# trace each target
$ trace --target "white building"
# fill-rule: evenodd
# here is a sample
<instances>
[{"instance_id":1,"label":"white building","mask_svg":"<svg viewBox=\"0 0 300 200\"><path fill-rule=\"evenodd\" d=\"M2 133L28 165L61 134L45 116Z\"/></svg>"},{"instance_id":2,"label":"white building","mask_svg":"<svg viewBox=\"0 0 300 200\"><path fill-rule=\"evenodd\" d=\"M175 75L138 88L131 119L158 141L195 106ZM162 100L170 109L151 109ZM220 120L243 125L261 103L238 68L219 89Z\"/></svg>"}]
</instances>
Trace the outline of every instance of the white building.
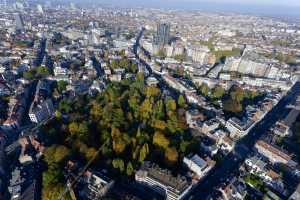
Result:
<instances>
[{"instance_id":1,"label":"white building","mask_svg":"<svg viewBox=\"0 0 300 200\"><path fill-rule=\"evenodd\" d=\"M177 177L173 176L170 171L163 169L160 168L156 165L149 162L144 162L141 168L136 172L135 176L135 180L141 184L146 186L150 188L158 193L162 195L168 200L179 200L184 199L185 196L189 193L193 186L192 182L187 180L186 178L178 175Z\"/></svg>"},{"instance_id":2,"label":"white building","mask_svg":"<svg viewBox=\"0 0 300 200\"><path fill-rule=\"evenodd\" d=\"M237 138L237 139L242 137L248 134L249 130L250 130L254 123L254 121L250 119L244 120L242 120L242 121L234 117L232 118L230 118L226 123L226 127L229 131L230 133L230 137L233 138Z\"/></svg>"},{"instance_id":3,"label":"white building","mask_svg":"<svg viewBox=\"0 0 300 200\"><path fill-rule=\"evenodd\" d=\"M199 179L203 177L214 167L215 163L216 162L208 158L205 160L200 157L196 154L195 155L186 157L184 157L183 161L189 169L195 173L199 176Z\"/></svg>"}]
</instances>

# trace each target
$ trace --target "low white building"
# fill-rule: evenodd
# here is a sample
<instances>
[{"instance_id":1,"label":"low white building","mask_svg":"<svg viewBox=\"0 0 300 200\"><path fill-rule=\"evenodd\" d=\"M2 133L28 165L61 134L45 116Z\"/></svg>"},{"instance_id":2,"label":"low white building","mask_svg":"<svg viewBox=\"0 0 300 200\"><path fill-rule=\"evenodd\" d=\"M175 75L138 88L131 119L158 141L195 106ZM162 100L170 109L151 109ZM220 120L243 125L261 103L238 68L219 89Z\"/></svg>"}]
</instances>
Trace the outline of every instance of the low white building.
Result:
<instances>
[{"instance_id":1,"label":"low white building","mask_svg":"<svg viewBox=\"0 0 300 200\"><path fill-rule=\"evenodd\" d=\"M215 163L216 162L210 159L211 158L206 158L205 160L200 157L197 154L189 156L185 157L184 157L183 161L190 170L199 176L199 179L207 175L208 172L214 167Z\"/></svg>"}]
</instances>

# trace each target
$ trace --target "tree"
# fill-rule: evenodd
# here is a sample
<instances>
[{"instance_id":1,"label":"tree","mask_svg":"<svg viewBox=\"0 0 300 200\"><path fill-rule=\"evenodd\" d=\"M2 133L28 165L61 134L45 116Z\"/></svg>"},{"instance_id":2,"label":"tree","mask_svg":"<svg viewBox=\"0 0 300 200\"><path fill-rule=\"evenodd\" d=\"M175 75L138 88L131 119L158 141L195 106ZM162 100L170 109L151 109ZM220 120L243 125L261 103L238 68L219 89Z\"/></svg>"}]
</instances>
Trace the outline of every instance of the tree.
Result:
<instances>
[{"instance_id":1,"label":"tree","mask_svg":"<svg viewBox=\"0 0 300 200\"><path fill-rule=\"evenodd\" d=\"M127 144L126 141L125 142L123 138L116 138L114 139L113 140L113 150L118 154L122 153L125 149Z\"/></svg>"},{"instance_id":2,"label":"tree","mask_svg":"<svg viewBox=\"0 0 300 200\"><path fill-rule=\"evenodd\" d=\"M137 64L133 63L132 64L131 62L129 71L132 73L137 73L138 72L138 68Z\"/></svg>"},{"instance_id":3,"label":"tree","mask_svg":"<svg viewBox=\"0 0 300 200\"><path fill-rule=\"evenodd\" d=\"M61 80L57 82L57 88L60 93L66 90L66 86L69 84L65 81L63 80Z\"/></svg>"},{"instance_id":4,"label":"tree","mask_svg":"<svg viewBox=\"0 0 300 200\"><path fill-rule=\"evenodd\" d=\"M45 200L55 200L59 199L60 195L62 194L65 189L65 186L63 184L59 183L60 184L51 184L51 185L46 187L43 185L42 195L42 199ZM63 200L72 200L68 192L64 197Z\"/></svg>"},{"instance_id":5,"label":"tree","mask_svg":"<svg viewBox=\"0 0 300 200\"><path fill-rule=\"evenodd\" d=\"M162 100L158 100L160 101L157 101L155 105L154 104L153 115L154 119L164 119L165 117L165 113L164 104Z\"/></svg>"},{"instance_id":6,"label":"tree","mask_svg":"<svg viewBox=\"0 0 300 200\"><path fill-rule=\"evenodd\" d=\"M237 102L239 102L243 101L244 97L245 97L245 93L243 89L235 85L230 89L230 95L231 99Z\"/></svg>"},{"instance_id":7,"label":"tree","mask_svg":"<svg viewBox=\"0 0 300 200\"><path fill-rule=\"evenodd\" d=\"M134 170L131 162L128 162L127 165L126 169L126 173L129 177L130 176L133 174Z\"/></svg>"},{"instance_id":8,"label":"tree","mask_svg":"<svg viewBox=\"0 0 300 200\"><path fill-rule=\"evenodd\" d=\"M37 67L36 72L37 76L41 78L48 76L50 74L48 68L47 67L39 66L41 67Z\"/></svg>"},{"instance_id":9,"label":"tree","mask_svg":"<svg viewBox=\"0 0 300 200\"><path fill-rule=\"evenodd\" d=\"M213 98L220 99L225 93L225 89L222 87L218 85L218 86L215 87L212 92L212 96Z\"/></svg>"},{"instance_id":10,"label":"tree","mask_svg":"<svg viewBox=\"0 0 300 200\"><path fill-rule=\"evenodd\" d=\"M60 111L62 112L69 113L73 110L72 109L71 102L66 99L64 99L59 102L59 106L58 106Z\"/></svg>"},{"instance_id":11,"label":"tree","mask_svg":"<svg viewBox=\"0 0 300 200\"><path fill-rule=\"evenodd\" d=\"M178 101L177 101L180 108L185 108L187 106L186 103L185 99L181 94L178 98Z\"/></svg>"},{"instance_id":12,"label":"tree","mask_svg":"<svg viewBox=\"0 0 300 200\"><path fill-rule=\"evenodd\" d=\"M149 148L147 143L145 144L144 144L140 151L139 157L139 161L142 162L144 161L149 152Z\"/></svg>"},{"instance_id":13,"label":"tree","mask_svg":"<svg viewBox=\"0 0 300 200\"><path fill-rule=\"evenodd\" d=\"M175 55L174 58L176 60L180 62L183 62L185 57L185 55L181 54L177 54L179 55Z\"/></svg>"},{"instance_id":14,"label":"tree","mask_svg":"<svg viewBox=\"0 0 300 200\"><path fill-rule=\"evenodd\" d=\"M146 98L143 102L141 106L140 107L140 114L142 118L142 120L146 120L150 119L150 113L151 115L153 108L152 110L152 105L149 99Z\"/></svg>"},{"instance_id":15,"label":"tree","mask_svg":"<svg viewBox=\"0 0 300 200\"><path fill-rule=\"evenodd\" d=\"M90 110L90 114L93 120L95 121L99 121L102 117L102 109L101 105L96 102L94 102L93 101L92 106Z\"/></svg>"},{"instance_id":16,"label":"tree","mask_svg":"<svg viewBox=\"0 0 300 200\"><path fill-rule=\"evenodd\" d=\"M120 172L123 172L125 168L124 163L124 161L123 160L118 158L119 159L114 159L112 162L112 164L115 169L119 169Z\"/></svg>"},{"instance_id":17,"label":"tree","mask_svg":"<svg viewBox=\"0 0 300 200\"><path fill-rule=\"evenodd\" d=\"M230 99L228 99L223 102L223 107L225 111L233 112L234 113L238 113L242 111L242 105L238 102L234 100Z\"/></svg>"},{"instance_id":18,"label":"tree","mask_svg":"<svg viewBox=\"0 0 300 200\"><path fill-rule=\"evenodd\" d=\"M171 147L168 147L165 152L165 156L168 161L173 162L177 162L178 160L178 154L177 150L173 147L169 148Z\"/></svg>"},{"instance_id":19,"label":"tree","mask_svg":"<svg viewBox=\"0 0 300 200\"><path fill-rule=\"evenodd\" d=\"M160 49L157 54L157 56L161 58L161 59L165 59L166 57L166 52L162 49Z\"/></svg>"},{"instance_id":20,"label":"tree","mask_svg":"<svg viewBox=\"0 0 300 200\"><path fill-rule=\"evenodd\" d=\"M70 153L70 150L66 147L62 145L52 145L45 150L44 155L44 159L50 168L55 168L63 162Z\"/></svg>"},{"instance_id":21,"label":"tree","mask_svg":"<svg viewBox=\"0 0 300 200\"><path fill-rule=\"evenodd\" d=\"M176 111L176 103L172 98L168 98L166 103L166 107L167 111Z\"/></svg>"},{"instance_id":22,"label":"tree","mask_svg":"<svg viewBox=\"0 0 300 200\"><path fill-rule=\"evenodd\" d=\"M199 89L199 91L202 95L207 96L209 95L209 88L207 84L206 83L202 83Z\"/></svg>"},{"instance_id":23,"label":"tree","mask_svg":"<svg viewBox=\"0 0 300 200\"><path fill-rule=\"evenodd\" d=\"M119 66L119 62L116 60L112 60L111 63L111 68L114 69L118 68Z\"/></svg>"},{"instance_id":24,"label":"tree","mask_svg":"<svg viewBox=\"0 0 300 200\"><path fill-rule=\"evenodd\" d=\"M158 87L148 86L150 87L146 87L146 94L147 98L153 97L157 97L160 93L160 89L156 88Z\"/></svg>"},{"instance_id":25,"label":"tree","mask_svg":"<svg viewBox=\"0 0 300 200\"><path fill-rule=\"evenodd\" d=\"M168 125L164 122L166 121L158 120L154 120L152 124L152 128L153 127L157 129L164 130L167 126Z\"/></svg>"},{"instance_id":26,"label":"tree","mask_svg":"<svg viewBox=\"0 0 300 200\"><path fill-rule=\"evenodd\" d=\"M33 80L35 77L35 71L31 70L30 70L28 71L27 71L23 73L23 77L28 80Z\"/></svg>"},{"instance_id":27,"label":"tree","mask_svg":"<svg viewBox=\"0 0 300 200\"><path fill-rule=\"evenodd\" d=\"M165 149L169 146L170 142L170 140L166 137L165 136L162 132L158 131L157 130L154 134L153 139L153 144L154 144L161 147Z\"/></svg>"},{"instance_id":28,"label":"tree","mask_svg":"<svg viewBox=\"0 0 300 200\"><path fill-rule=\"evenodd\" d=\"M88 133L88 127L87 122L84 121L80 123L75 122L71 122L68 127L69 131L71 135L76 136L82 138L83 138L87 137Z\"/></svg>"},{"instance_id":29,"label":"tree","mask_svg":"<svg viewBox=\"0 0 300 200\"><path fill-rule=\"evenodd\" d=\"M181 153L185 154L187 151L190 144L190 142L182 140L180 143L180 148L179 148Z\"/></svg>"}]
</instances>

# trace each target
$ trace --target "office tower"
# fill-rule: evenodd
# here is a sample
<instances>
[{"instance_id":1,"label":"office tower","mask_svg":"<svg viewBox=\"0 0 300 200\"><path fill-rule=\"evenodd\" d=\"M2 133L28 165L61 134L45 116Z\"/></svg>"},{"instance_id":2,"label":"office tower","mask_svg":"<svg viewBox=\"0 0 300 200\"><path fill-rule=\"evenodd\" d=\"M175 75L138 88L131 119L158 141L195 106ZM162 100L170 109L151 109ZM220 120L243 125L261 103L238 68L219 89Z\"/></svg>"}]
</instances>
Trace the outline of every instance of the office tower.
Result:
<instances>
[{"instance_id":1,"label":"office tower","mask_svg":"<svg viewBox=\"0 0 300 200\"><path fill-rule=\"evenodd\" d=\"M155 43L159 45L164 45L168 44L168 43L170 39L170 24L164 23L159 23L157 26L157 30L155 38Z\"/></svg>"},{"instance_id":2,"label":"office tower","mask_svg":"<svg viewBox=\"0 0 300 200\"><path fill-rule=\"evenodd\" d=\"M20 13L16 13L15 16L15 25L16 25L15 27L16 31L23 31L25 30L24 26L24 22L21 14Z\"/></svg>"}]
</instances>

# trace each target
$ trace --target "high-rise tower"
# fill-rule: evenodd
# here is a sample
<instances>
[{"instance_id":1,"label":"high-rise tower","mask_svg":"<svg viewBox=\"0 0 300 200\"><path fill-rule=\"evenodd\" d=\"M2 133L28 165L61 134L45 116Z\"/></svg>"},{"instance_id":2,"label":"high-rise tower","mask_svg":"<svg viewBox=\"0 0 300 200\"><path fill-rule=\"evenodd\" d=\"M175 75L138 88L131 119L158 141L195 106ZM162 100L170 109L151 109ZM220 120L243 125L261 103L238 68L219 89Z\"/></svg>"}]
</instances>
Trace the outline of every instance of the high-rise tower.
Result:
<instances>
[{"instance_id":1,"label":"high-rise tower","mask_svg":"<svg viewBox=\"0 0 300 200\"><path fill-rule=\"evenodd\" d=\"M23 31L25 30L24 23L22 16L20 13L16 13L15 16L15 27L16 31Z\"/></svg>"},{"instance_id":2,"label":"high-rise tower","mask_svg":"<svg viewBox=\"0 0 300 200\"><path fill-rule=\"evenodd\" d=\"M170 24L164 23L159 23L157 26L157 31L154 39L156 40L154 42L159 45L164 45L168 44L168 43L170 39Z\"/></svg>"}]
</instances>

